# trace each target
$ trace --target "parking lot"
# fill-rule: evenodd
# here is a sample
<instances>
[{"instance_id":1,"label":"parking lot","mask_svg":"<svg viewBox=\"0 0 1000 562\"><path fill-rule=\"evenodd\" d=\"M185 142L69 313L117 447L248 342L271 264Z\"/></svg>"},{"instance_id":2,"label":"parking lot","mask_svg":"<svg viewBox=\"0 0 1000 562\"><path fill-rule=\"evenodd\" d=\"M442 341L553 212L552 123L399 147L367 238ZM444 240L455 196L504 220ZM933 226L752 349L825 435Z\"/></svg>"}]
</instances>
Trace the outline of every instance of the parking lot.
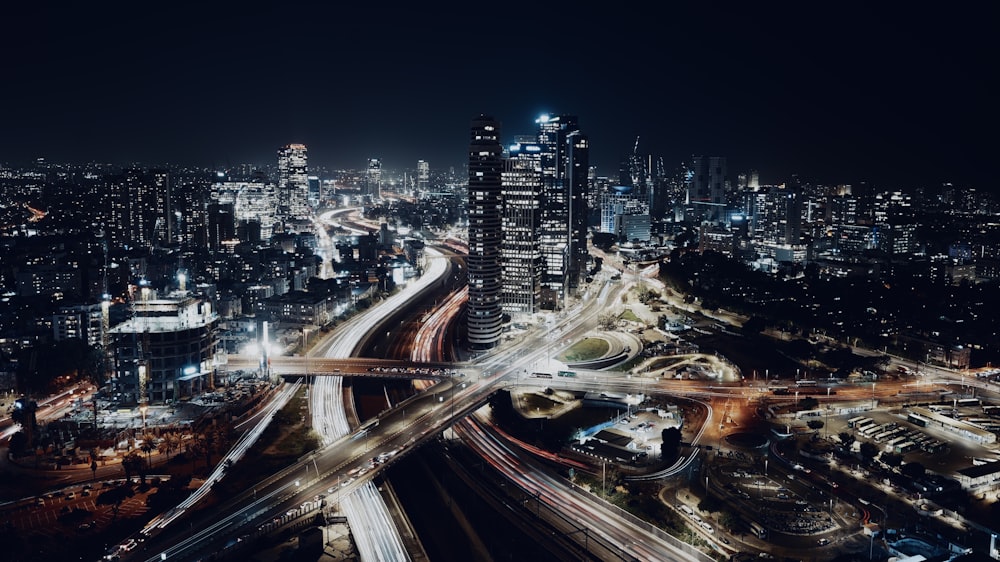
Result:
<instances>
[{"instance_id":1,"label":"parking lot","mask_svg":"<svg viewBox=\"0 0 1000 562\"><path fill-rule=\"evenodd\" d=\"M19 534L50 537L64 537L67 532L83 533L92 532L108 525L115 518L113 505L97 505L97 499L101 493L117 484L116 482L108 482L103 484L74 486L55 491L33 499L25 500L3 512L4 524L8 530L16 530ZM134 496L125 499L119 507L117 520L141 516L147 512L146 499L152 489L146 492L136 492Z\"/></svg>"}]
</instances>

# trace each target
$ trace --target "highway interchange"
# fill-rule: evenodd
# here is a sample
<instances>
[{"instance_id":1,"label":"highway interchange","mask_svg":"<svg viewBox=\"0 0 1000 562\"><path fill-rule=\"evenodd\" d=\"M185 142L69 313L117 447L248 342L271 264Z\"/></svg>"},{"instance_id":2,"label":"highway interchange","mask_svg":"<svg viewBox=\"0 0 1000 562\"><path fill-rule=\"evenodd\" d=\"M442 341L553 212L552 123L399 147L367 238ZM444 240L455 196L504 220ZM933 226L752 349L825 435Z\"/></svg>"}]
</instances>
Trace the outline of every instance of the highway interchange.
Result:
<instances>
[{"instance_id":1,"label":"highway interchange","mask_svg":"<svg viewBox=\"0 0 1000 562\"><path fill-rule=\"evenodd\" d=\"M598 314L630 287L630 281L594 283L579 303L544 325L494 351L447 370L443 355L444 333L460 307L464 293L455 293L425 322L409 359L415 363L432 363L443 370L434 383L429 389L367 421L357 419L350 396L345 397L342 374L377 376L379 367L399 367L406 362L356 359L359 343L382 318L407 305L449 274L450 260L429 247L426 274L402 291L338 327L305 358L273 358L274 371L287 376L304 366L300 381L287 384L268 407L246 422L245 435L221 461L204 486L178 507L153 519L141 533L142 547L119 555L128 560L201 560L213 554L239 550L253 536L338 506L350 523L362 560L406 560L410 559L372 479L394 461L454 424L456 433L494 467L551 510L574 514L577 528L566 530L598 559L647 560L708 560L704 553L571 486L567 481L546 473L499 440L474 414L495 390L521 385L527 373L550 362L560 351L596 327ZM273 416L301 384L309 384L310 421L322 440L321 449L204 514L193 509L225 471L228 462L238 462ZM568 389L682 394L702 401L708 409L707 421L691 444L697 445L705 429L720 423L710 401L722 397L746 400L767 389L741 386L705 386L688 381L633 379L601 371L586 372L576 379L553 382ZM684 471L696 460L698 448L692 453L652 478L661 478ZM921 366L941 384L954 383L959 376L950 370ZM245 358L231 357L230 369L238 369L252 363ZM881 392L905 392L905 386L885 384ZM875 387L853 390L860 398L875 393ZM983 386L983 381L961 379L967 384ZM554 341L544 334L560 334Z\"/></svg>"}]
</instances>

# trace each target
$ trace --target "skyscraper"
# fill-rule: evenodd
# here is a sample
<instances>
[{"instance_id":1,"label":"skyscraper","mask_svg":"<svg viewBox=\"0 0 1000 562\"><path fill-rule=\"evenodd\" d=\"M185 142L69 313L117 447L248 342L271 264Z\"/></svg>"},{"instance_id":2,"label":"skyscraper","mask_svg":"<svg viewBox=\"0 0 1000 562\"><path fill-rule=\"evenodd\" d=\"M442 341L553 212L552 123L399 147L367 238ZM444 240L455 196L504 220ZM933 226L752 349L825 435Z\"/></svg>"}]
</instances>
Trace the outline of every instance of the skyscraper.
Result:
<instances>
[{"instance_id":1,"label":"skyscraper","mask_svg":"<svg viewBox=\"0 0 1000 562\"><path fill-rule=\"evenodd\" d=\"M110 188L110 237L116 244L134 247L150 248L157 242L170 243L172 219L169 173L162 170L148 171L137 168L131 168L111 180Z\"/></svg>"},{"instance_id":2,"label":"skyscraper","mask_svg":"<svg viewBox=\"0 0 1000 562\"><path fill-rule=\"evenodd\" d=\"M418 193L425 193L429 191L430 177L430 173L429 162L420 159L417 164L417 182L416 189Z\"/></svg>"},{"instance_id":3,"label":"skyscraper","mask_svg":"<svg viewBox=\"0 0 1000 562\"><path fill-rule=\"evenodd\" d=\"M310 214L308 203L308 181L307 148L302 144L290 144L281 148L278 152L278 176L279 214L283 220L308 218Z\"/></svg>"},{"instance_id":4,"label":"skyscraper","mask_svg":"<svg viewBox=\"0 0 1000 562\"><path fill-rule=\"evenodd\" d=\"M796 187L783 187L773 186L765 191L754 192L753 205L752 235L756 245L765 246L795 245L801 243L803 194L801 189Z\"/></svg>"},{"instance_id":5,"label":"skyscraper","mask_svg":"<svg viewBox=\"0 0 1000 562\"><path fill-rule=\"evenodd\" d=\"M364 194L373 198L377 198L381 196L381 163L379 159L371 157L368 161L365 179L365 187Z\"/></svg>"},{"instance_id":6,"label":"skyscraper","mask_svg":"<svg viewBox=\"0 0 1000 562\"><path fill-rule=\"evenodd\" d=\"M687 187L687 201L694 211L694 217L685 217L696 222L720 222L725 218L726 198L726 157L711 157L693 156L689 170L689 179Z\"/></svg>"},{"instance_id":7,"label":"skyscraper","mask_svg":"<svg viewBox=\"0 0 1000 562\"><path fill-rule=\"evenodd\" d=\"M589 139L577 130L567 134L566 141L565 182L569 201L569 240L568 287L573 292L579 287L579 283L587 264L589 253L587 248L589 180Z\"/></svg>"},{"instance_id":8,"label":"skyscraper","mask_svg":"<svg viewBox=\"0 0 1000 562\"><path fill-rule=\"evenodd\" d=\"M468 208L468 239L469 253L467 325L468 346L472 349L490 349L499 342L502 327L500 250L501 246L501 191L503 164L502 149L499 141L500 127L498 121L486 115L481 115L472 121L469 154Z\"/></svg>"},{"instance_id":9,"label":"skyscraper","mask_svg":"<svg viewBox=\"0 0 1000 562\"><path fill-rule=\"evenodd\" d=\"M553 116L544 115L537 119L537 142L541 149L541 160L543 185L540 233L540 245L544 262L542 282L543 286L543 300L548 308L557 308L563 302L569 290L578 286L579 263L582 258L585 264L586 244L586 198L588 179L589 151L586 137L579 133L576 116ZM579 235L582 231L582 245Z\"/></svg>"},{"instance_id":10,"label":"skyscraper","mask_svg":"<svg viewBox=\"0 0 1000 562\"><path fill-rule=\"evenodd\" d=\"M542 187L541 148L537 143L515 143L509 149L502 176L502 243L501 247L502 305L504 312L511 314L519 313L530 314L537 312L540 306L542 259L540 247L540 212Z\"/></svg>"}]
</instances>

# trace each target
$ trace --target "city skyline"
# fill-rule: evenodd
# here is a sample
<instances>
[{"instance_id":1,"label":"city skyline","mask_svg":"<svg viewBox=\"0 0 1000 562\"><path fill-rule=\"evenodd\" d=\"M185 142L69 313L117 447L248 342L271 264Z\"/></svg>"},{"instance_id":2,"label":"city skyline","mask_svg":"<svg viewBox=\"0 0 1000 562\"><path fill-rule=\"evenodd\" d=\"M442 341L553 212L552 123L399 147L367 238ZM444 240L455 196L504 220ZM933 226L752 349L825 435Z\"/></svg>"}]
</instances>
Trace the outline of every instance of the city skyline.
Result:
<instances>
[{"instance_id":1,"label":"city skyline","mask_svg":"<svg viewBox=\"0 0 1000 562\"><path fill-rule=\"evenodd\" d=\"M613 176L638 139L638 151L663 158L669 168L694 155L727 157L731 176L748 169L760 170L762 183L781 183L795 174L820 183L872 182L884 188L923 187L947 181L987 190L996 189L983 163L990 155L989 135L996 121L986 45L987 12L896 12L890 8L843 6L827 10L810 7L671 6L662 15L551 4L526 12L485 14L474 8L434 11L432 6L379 14L362 7L266 7L253 12L212 5L193 12L173 11L142 18L90 7L18 6L4 44L16 85L3 91L5 131L0 137L0 162L19 165L40 157L59 162L174 163L210 167L249 162L272 162L275 149L290 143L306 144L315 167L362 169L369 158L379 158L387 169L410 168L423 159L436 169L459 168L466 158L467 123L484 112L500 120L504 143L532 130L535 117L544 113L577 115L591 142L591 161L602 175Z\"/></svg>"}]
</instances>

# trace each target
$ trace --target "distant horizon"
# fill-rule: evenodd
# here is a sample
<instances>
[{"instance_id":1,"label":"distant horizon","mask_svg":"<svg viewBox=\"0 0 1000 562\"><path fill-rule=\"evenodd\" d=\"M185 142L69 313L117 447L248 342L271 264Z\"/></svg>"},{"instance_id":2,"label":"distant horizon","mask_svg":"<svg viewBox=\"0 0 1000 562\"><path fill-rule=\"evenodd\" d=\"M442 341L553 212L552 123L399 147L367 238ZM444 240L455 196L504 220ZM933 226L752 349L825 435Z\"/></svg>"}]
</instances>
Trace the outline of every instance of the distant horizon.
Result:
<instances>
[{"instance_id":1,"label":"distant horizon","mask_svg":"<svg viewBox=\"0 0 1000 562\"><path fill-rule=\"evenodd\" d=\"M869 183L884 189L912 189L948 183L999 193L1000 185L989 163L995 158L995 131L1000 128L1000 90L993 69L994 5L965 6L852 4L668 4L655 13L633 6L551 1L523 10L492 10L469 4L440 11L418 3L388 8L351 4L245 6L222 1L196 7L171 6L150 16L99 4L16 3L9 8L7 32L0 39L9 84L0 93L0 161L28 162L42 156L53 162L157 163L204 167L270 162L280 145L306 143L316 166L354 170L374 156L391 169L409 169L421 158L439 171L465 163L471 121L482 112L500 121L503 142L534 131L534 121L541 113L575 115L590 142L591 160L601 176L613 177L639 138L639 153L662 157L668 172L692 155L727 157L729 177L757 169L764 184L783 183L795 175L818 185Z\"/></svg>"},{"instance_id":2,"label":"distant horizon","mask_svg":"<svg viewBox=\"0 0 1000 562\"><path fill-rule=\"evenodd\" d=\"M149 169L172 167L199 169L209 172L219 172L241 166L250 166L273 171L277 164L277 147L273 160L236 160L221 164L206 164L175 161L138 161L120 162L93 159L85 161L76 161L57 159L42 156L20 163L0 159L0 167L15 168L30 168L38 164L38 160L42 159L48 164L59 166L82 167L88 165L95 165L125 168L134 166ZM947 185L965 189L985 189L980 186L945 180L914 185L886 185L863 178L824 181L813 178L807 173L789 173L786 177L776 178L769 177L759 168L754 166L733 170L729 156L712 154L693 154L688 157L697 156L722 156L727 158L727 176L734 184L741 173L758 172L760 185L780 185L788 183L794 176L805 184L832 187L847 185L871 184L877 189L905 191L911 189L941 188ZM380 158L383 171L404 172L416 169L417 161L422 160L428 162L431 170L440 172L454 167L457 173L465 167L466 161L437 167L430 159L414 159L408 166L398 166L387 163L384 158ZM367 157L355 167L345 166L334 166L320 163L313 166L315 156L312 148L305 142L308 151L310 173L319 167L329 172L346 171L364 171L367 166ZM618 167L608 174L603 167L597 166L597 176L610 178L618 176ZM685 159L666 169L668 176L689 160Z\"/></svg>"}]
</instances>

